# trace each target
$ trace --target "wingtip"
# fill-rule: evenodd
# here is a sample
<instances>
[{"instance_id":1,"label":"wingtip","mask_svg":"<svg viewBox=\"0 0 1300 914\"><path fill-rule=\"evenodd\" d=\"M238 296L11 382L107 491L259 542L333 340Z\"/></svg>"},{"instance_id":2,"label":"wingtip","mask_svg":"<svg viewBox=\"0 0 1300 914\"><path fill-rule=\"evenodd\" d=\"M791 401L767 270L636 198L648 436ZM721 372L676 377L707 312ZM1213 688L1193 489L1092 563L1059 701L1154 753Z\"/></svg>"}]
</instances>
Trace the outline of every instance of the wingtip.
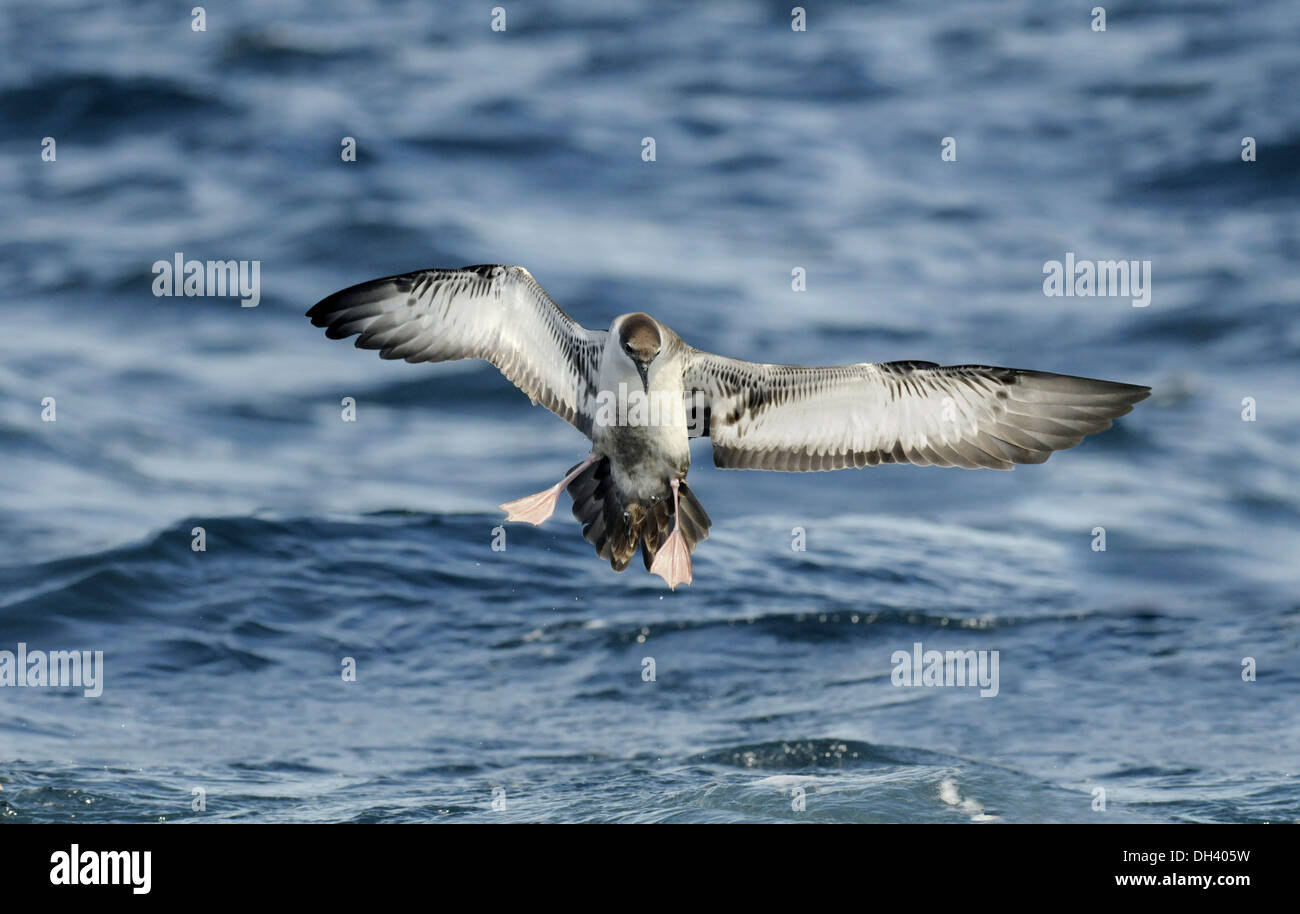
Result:
<instances>
[{"instance_id":1,"label":"wingtip","mask_svg":"<svg viewBox=\"0 0 1300 914\"><path fill-rule=\"evenodd\" d=\"M331 316L338 310L338 304L341 292L335 292L317 302L305 312L305 316L310 319L314 326L323 328L329 325Z\"/></svg>"}]
</instances>

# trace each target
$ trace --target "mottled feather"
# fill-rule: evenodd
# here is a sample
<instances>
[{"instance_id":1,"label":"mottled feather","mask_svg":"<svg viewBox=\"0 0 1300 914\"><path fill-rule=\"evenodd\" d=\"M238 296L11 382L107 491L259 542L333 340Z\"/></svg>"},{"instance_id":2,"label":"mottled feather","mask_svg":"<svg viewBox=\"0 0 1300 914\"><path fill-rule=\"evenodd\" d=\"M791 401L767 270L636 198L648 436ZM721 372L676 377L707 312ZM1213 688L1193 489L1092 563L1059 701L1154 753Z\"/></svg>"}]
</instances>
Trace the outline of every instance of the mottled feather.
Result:
<instances>
[{"instance_id":1,"label":"mottled feather","mask_svg":"<svg viewBox=\"0 0 1300 914\"><path fill-rule=\"evenodd\" d=\"M487 360L532 399L590 435L600 355L607 331L588 331L561 310L527 270L517 266L481 265L455 269L430 269L364 282L328 296L306 313L330 338L339 339L358 334L357 348L378 350L383 358L415 362L475 358Z\"/></svg>"},{"instance_id":2,"label":"mottled feather","mask_svg":"<svg viewBox=\"0 0 1300 914\"><path fill-rule=\"evenodd\" d=\"M805 472L868 466L884 463L1011 469L1017 463L1043 463L1053 451L1074 447L1087 435L1102 431L1150 393L1147 387L1041 372L974 365L942 367L934 363L910 361L827 367L767 365L733 359L693 350L685 374L686 391L701 391L707 402L715 465L720 467Z\"/></svg>"}]
</instances>

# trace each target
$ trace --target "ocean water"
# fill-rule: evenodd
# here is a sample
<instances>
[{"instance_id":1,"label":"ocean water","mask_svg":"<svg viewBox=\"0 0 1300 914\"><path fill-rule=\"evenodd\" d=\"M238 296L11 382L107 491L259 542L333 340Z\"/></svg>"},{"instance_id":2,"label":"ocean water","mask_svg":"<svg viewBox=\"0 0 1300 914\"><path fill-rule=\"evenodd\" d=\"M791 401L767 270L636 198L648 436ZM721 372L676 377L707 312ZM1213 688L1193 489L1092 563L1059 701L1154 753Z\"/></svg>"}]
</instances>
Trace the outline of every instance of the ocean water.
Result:
<instances>
[{"instance_id":1,"label":"ocean water","mask_svg":"<svg viewBox=\"0 0 1300 914\"><path fill-rule=\"evenodd\" d=\"M1300 306L1300 7L1292 3L1111 2L1105 32L1093 31L1087 5L1011 0L942 5L896 2L807 4L807 31L792 31L789 4L507 3L506 31L492 31L490 4L291 2L213 4L199 33L184 8L164 2L6 4L0 14L0 318L0 649L103 651L102 696L65 688L0 688L0 821L405 821L1284 822L1300 820L1300 597L1297 592ZM1152 385L1153 396L1101 437L1015 473L903 467L802 475L718 471L697 441L690 483L716 524L695 557L695 585L672 594L637 563L619 576L592 554L567 506L542 528L510 526L495 552L496 504L549 486L586 453L585 440L482 364L396 365L326 338L302 312L344 285L417 267L521 263L584 325L646 309L704 350L789 364L911 359L1033 368ZM152 295L152 263L175 257L260 261L260 302ZM1151 300L1044 296L1043 265L1070 251L1080 259L1151 260ZM923 649L997 651L999 689L897 687L892 656ZM1257 161L1241 161L1243 137L1256 138ZM356 139L357 161L341 161L343 137Z\"/></svg>"}]
</instances>

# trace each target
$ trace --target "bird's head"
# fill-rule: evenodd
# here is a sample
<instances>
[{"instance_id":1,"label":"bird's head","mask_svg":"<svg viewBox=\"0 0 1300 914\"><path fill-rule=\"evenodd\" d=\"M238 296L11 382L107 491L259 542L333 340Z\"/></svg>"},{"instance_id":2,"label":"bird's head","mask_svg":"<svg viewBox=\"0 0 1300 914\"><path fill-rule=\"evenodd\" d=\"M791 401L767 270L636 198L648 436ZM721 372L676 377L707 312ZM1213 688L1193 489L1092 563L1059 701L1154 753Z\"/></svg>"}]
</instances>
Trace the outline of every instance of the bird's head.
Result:
<instances>
[{"instance_id":1,"label":"bird's head","mask_svg":"<svg viewBox=\"0 0 1300 914\"><path fill-rule=\"evenodd\" d=\"M611 328L611 336L615 338L619 349L625 358L629 359L635 367L642 381L644 389L648 392L648 373L651 364L661 351L662 345L662 338L659 326L655 319L644 313L633 313L620 316Z\"/></svg>"}]
</instances>

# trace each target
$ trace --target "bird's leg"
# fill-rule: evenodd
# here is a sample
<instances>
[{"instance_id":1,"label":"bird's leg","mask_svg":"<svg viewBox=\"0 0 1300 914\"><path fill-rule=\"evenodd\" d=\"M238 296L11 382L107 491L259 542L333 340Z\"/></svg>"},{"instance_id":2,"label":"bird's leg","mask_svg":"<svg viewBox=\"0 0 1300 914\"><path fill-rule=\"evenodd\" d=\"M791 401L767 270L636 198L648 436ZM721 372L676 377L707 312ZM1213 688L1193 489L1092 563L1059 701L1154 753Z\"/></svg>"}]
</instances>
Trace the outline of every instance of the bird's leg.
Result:
<instances>
[{"instance_id":1,"label":"bird's leg","mask_svg":"<svg viewBox=\"0 0 1300 914\"><path fill-rule=\"evenodd\" d=\"M506 522L525 522L540 525L552 516L560 493L581 473L598 459L594 451L588 455L586 459L571 472L560 482L544 491L500 505L499 508L507 512Z\"/></svg>"},{"instance_id":2,"label":"bird's leg","mask_svg":"<svg viewBox=\"0 0 1300 914\"><path fill-rule=\"evenodd\" d=\"M673 591L678 584L684 583L688 585L692 584L692 569L690 551L680 530L679 499L679 480L674 478L671 482L674 504L674 522L673 531L657 552L651 566L651 573L663 577Z\"/></svg>"}]
</instances>

